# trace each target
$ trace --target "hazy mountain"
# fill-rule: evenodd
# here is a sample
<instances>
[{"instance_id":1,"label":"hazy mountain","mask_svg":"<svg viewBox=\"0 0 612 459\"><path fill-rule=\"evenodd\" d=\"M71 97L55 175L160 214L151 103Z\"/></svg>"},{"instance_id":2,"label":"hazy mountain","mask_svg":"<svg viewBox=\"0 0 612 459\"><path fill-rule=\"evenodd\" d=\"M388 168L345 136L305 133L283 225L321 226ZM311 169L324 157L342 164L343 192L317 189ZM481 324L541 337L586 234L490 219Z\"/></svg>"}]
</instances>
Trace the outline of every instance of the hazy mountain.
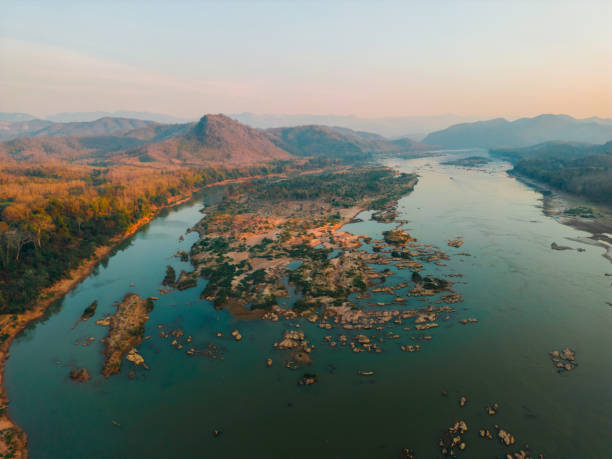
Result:
<instances>
[{"instance_id":1,"label":"hazy mountain","mask_svg":"<svg viewBox=\"0 0 612 459\"><path fill-rule=\"evenodd\" d=\"M266 131L276 145L297 156L326 156L343 158L360 159L379 153L395 153L411 151L428 147L408 139L399 139L395 141L391 141L379 135L360 131L353 131L347 128L342 128L312 125L293 127L273 128Z\"/></svg>"},{"instance_id":2,"label":"hazy mountain","mask_svg":"<svg viewBox=\"0 0 612 459\"><path fill-rule=\"evenodd\" d=\"M364 131L374 133L391 138L408 136L417 140L421 140L429 132L445 128L460 122L474 121L478 118L473 117L450 115L365 118L354 116L322 115L295 115L240 113L229 116L238 121L253 127L265 129L272 128L311 125L321 125L342 127L357 131Z\"/></svg>"},{"instance_id":3,"label":"hazy mountain","mask_svg":"<svg viewBox=\"0 0 612 459\"><path fill-rule=\"evenodd\" d=\"M46 117L47 120L58 122L88 122L97 120L101 118L113 117L118 118L125 118L151 121L168 124L179 123L184 123L196 120L195 119L174 117L175 116L156 113L142 112L121 110L112 112L99 111L93 112L66 112L54 114Z\"/></svg>"},{"instance_id":4,"label":"hazy mountain","mask_svg":"<svg viewBox=\"0 0 612 459\"><path fill-rule=\"evenodd\" d=\"M37 136L54 137L64 137L68 136L79 137L98 135L106 135L124 133L136 129L145 127L153 124L153 122L140 120L120 118L102 118L95 121L86 122L55 123L45 120L40 120L36 119L29 121L10 123L0 122L0 139L5 140L9 140L26 136L33 137Z\"/></svg>"},{"instance_id":5,"label":"hazy mountain","mask_svg":"<svg viewBox=\"0 0 612 459\"><path fill-rule=\"evenodd\" d=\"M89 122L79 122L55 123L32 134L32 136L73 136L78 137L98 135L106 135L123 133L148 126L154 122L148 121L124 118L102 118L97 120Z\"/></svg>"},{"instance_id":6,"label":"hazy mountain","mask_svg":"<svg viewBox=\"0 0 612 459\"><path fill-rule=\"evenodd\" d=\"M41 130L53 125L53 123L49 121L36 119L13 122L0 121L0 141L5 140L9 140L30 135Z\"/></svg>"},{"instance_id":7,"label":"hazy mountain","mask_svg":"<svg viewBox=\"0 0 612 459\"><path fill-rule=\"evenodd\" d=\"M552 141L602 143L612 139L612 120L592 118L586 119L576 119L567 115L542 115L532 118L522 118L511 122L501 118L485 121L458 124L443 130L434 132L426 136L424 143L439 145L446 147L481 147L485 148L504 147L522 147Z\"/></svg>"},{"instance_id":8,"label":"hazy mountain","mask_svg":"<svg viewBox=\"0 0 612 459\"><path fill-rule=\"evenodd\" d=\"M37 118L29 114L21 113L4 113L0 112L0 122L11 122L9 123L28 121L36 119Z\"/></svg>"}]
</instances>

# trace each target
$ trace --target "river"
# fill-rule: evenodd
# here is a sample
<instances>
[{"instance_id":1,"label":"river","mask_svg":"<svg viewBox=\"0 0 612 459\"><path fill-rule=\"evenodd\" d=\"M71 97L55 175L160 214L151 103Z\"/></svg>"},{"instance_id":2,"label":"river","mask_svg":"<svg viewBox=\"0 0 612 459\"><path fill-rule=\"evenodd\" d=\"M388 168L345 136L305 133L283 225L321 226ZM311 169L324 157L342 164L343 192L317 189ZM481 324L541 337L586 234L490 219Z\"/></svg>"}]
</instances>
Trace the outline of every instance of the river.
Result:
<instances>
[{"instance_id":1,"label":"river","mask_svg":"<svg viewBox=\"0 0 612 459\"><path fill-rule=\"evenodd\" d=\"M391 159L386 163L402 171L420 173L415 191L399 201L400 218L410 221L405 228L423 243L436 244L452 256L445 266L432 266L434 276L461 272L454 289L465 297L450 320L427 332L434 338L423 344L421 352L401 353L399 343L385 342L383 354L356 353L323 345L326 332L306 322L301 327L315 346L311 371L319 375L319 383L303 388L296 384L299 374L283 367L281 354L272 347L288 324L280 322L238 320L198 298L206 281L200 280L196 288L158 295L166 265L188 270L191 266L173 255L179 250L189 250L197 235L184 232L201 218L202 198L164 213L120 247L85 280L14 341L4 375L11 416L28 434L30 458L101 458L105 457L308 458L396 458L401 448L412 448L418 457L440 457L440 434L460 418L468 424L464 457L497 457L528 444L531 451L549 457L612 457L612 308L605 302L611 300L611 263L602 257L603 249L567 240L588 235L542 215L542 195L505 174L510 165L496 160L478 169L439 165L445 156L414 159ZM118 376L101 377L103 338L108 330L94 323L128 292L159 297L144 333L152 337L139 348L151 370L138 369L130 380L126 364ZM186 355L158 336L160 324L180 326L198 349L213 341L219 348L218 359ZM575 350L578 365L572 372L557 373L547 353L568 346ZM508 449L495 440L480 439L477 430L498 424L516 436L517 444ZM392 225L365 220L345 226L347 231L377 237ZM67 375L73 366L88 368L93 380L84 384L73 383ZM74 327L85 307L97 299L99 305L95 317ZM585 252L551 250L550 243L586 248ZM447 247L447 241L461 235L465 242L460 250ZM484 407L495 402L500 405L497 415L490 417ZM462 326L458 318L475 317L480 322ZM229 334L238 328L244 338L238 343ZM357 375L361 368L376 372L371 378ZM450 157L474 155L473 151L451 153ZM469 398L466 407L458 407L461 395ZM423 307L411 298L405 307ZM276 362L270 369L264 363L269 356Z\"/></svg>"}]
</instances>

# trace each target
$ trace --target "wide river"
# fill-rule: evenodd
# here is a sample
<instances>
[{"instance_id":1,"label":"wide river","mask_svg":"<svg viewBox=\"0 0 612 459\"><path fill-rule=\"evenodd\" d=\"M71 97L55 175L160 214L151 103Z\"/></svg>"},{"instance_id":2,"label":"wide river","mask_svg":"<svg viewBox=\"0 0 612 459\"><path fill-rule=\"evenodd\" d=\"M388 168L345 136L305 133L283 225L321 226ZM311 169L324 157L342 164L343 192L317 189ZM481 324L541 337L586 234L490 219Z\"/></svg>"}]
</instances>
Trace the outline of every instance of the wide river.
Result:
<instances>
[{"instance_id":1,"label":"wide river","mask_svg":"<svg viewBox=\"0 0 612 459\"><path fill-rule=\"evenodd\" d=\"M408 160L393 159L387 163L399 170L421 174L414 192L399 201L400 218L410 220L405 228L422 242L436 244L452 256L445 266L427 265L435 276L461 272L454 289L465 297L451 319L426 332L434 338L415 353L400 352L398 341L385 340L383 353L353 353L347 348L325 346L323 336L331 333L305 321L301 327L315 347L310 372L318 374L319 383L303 388L296 384L301 373L284 368L282 352L272 348L289 323L239 320L198 298L206 281L200 280L196 288L159 295L166 264L189 271L190 265L173 256L179 250L189 250L197 235L180 236L201 217L202 198L162 215L128 241L40 320L30 326L14 341L4 377L10 402L9 415L28 433L31 458L166 458L189 457L224 458L395 458L402 447L414 449L417 457L440 457L440 434L458 418L467 421L465 457L499 457L528 443L532 452L555 458L612 458L612 336L611 279L612 265L602 257L603 249L567 240L588 235L542 215L541 195L505 174L510 165L497 161L477 169L439 165L444 156ZM147 339L139 349L151 370L138 369L131 380L127 361L119 374L106 379L101 375L104 328L94 323L128 292L159 297L146 328ZM198 349L213 341L220 349L219 359L187 355L159 336L158 324L180 326ZM557 373L547 353L568 346L575 350L578 366L571 372ZM516 436L517 443L508 449L495 440L480 439L477 430L498 424ZM377 237L392 225L373 222L365 219L344 229ZM67 377L73 366L88 368L93 380L80 385ZM96 299L99 304L95 317L73 328L84 308ZM551 250L551 243L587 249L583 252ZM447 241L460 235L465 239L462 249L448 248ZM499 411L493 418L484 411L487 404L499 403ZM403 307L421 307L425 304L412 297ZM479 323L462 325L459 318L476 317ZM237 343L229 334L238 328L244 337ZM361 369L376 371L371 378L356 374ZM466 407L458 407L461 395L469 398ZM394 279L409 278L410 272L395 274ZM266 369L266 358L272 357L275 365ZM409 333L403 334L402 343L409 343ZM452 153L463 157L475 152Z\"/></svg>"}]
</instances>

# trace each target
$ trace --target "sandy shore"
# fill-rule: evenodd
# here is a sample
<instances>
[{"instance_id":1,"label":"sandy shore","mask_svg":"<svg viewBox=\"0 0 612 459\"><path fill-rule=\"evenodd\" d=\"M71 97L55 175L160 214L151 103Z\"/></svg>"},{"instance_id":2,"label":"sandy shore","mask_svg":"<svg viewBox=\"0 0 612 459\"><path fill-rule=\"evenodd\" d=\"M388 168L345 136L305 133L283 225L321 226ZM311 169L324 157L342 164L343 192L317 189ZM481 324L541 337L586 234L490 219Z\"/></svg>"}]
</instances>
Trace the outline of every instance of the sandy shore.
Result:
<instances>
[{"instance_id":1,"label":"sandy shore","mask_svg":"<svg viewBox=\"0 0 612 459\"><path fill-rule=\"evenodd\" d=\"M515 178L530 187L544 194L542 201L543 205L542 209L544 214L555 219L560 223L592 234L588 238L572 239L581 242L600 247L604 249L603 257L612 262L612 208L603 204L590 202L580 197L563 192L524 176L511 175ZM576 207L587 207L593 209L596 218L584 218L566 214L565 211Z\"/></svg>"}]
</instances>

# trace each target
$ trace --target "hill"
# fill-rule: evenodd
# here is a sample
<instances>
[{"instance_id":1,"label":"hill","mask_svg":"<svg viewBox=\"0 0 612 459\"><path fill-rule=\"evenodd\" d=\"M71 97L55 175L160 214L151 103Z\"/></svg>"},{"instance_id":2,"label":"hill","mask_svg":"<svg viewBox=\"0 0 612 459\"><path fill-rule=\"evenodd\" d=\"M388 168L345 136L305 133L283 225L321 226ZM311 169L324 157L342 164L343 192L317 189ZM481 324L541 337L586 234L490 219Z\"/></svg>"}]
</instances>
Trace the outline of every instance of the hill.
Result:
<instances>
[{"instance_id":1,"label":"hill","mask_svg":"<svg viewBox=\"0 0 612 459\"><path fill-rule=\"evenodd\" d=\"M146 144L126 152L127 156L137 157L142 161L158 161L174 163L200 164L205 163L220 163L239 164L291 159L292 155L272 142L266 133L244 125L224 115L207 115L203 117L196 123L183 128L177 128L179 132L173 132L170 137L160 141Z\"/></svg>"},{"instance_id":2,"label":"hill","mask_svg":"<svg viewBox=\"0 0 612 459\"><path fill-rule=\"evenodd\" d=\"M474 117L450 115L420 116L404 116L368 118L351 115L344 116L340 115L317 115L305 114L299 115L240 113L230 115L233 119L253 127L263 129L312 125L337 126L355 131L365 131L378 134L388 138L394 138L408 136L417 140L422 140L428 132L439 130L458 123L478 120Z\"/></svg>"},{"instance_id":3,"label":"hill","mask_svg":"<svg viewBox=\"0 0 612 459\"><path fill-rule=\"evenodd\" d=\"M507 147L523 147L550 141L601 143L606 142L612 139L612 125L610 120L592 118L586 119L576 119L566 115L542 115L532 118L522 118L511 122L502 118L472 123L457 124L446 129L434 132L425 137L424 142L430 144L453 148L454 147L462 148L479 147L484 148Z\"/></svg>"},{"instance_id":4,"label":"hill","mask_svg":"<svg viewBox=\"0 0 612 459\"><path fill-rule=\"evenodd\" d=\"M511 173L523 175L548 184L555 188L574 194L582 196L594 201L612 205L612 150L608 152L570 159L564 158L534 158L520 160L515 166Z\"/></svg>"},{"instance_id":5,"label":"hill","mask_svg":"<svg viewBox=\"0 0 612 459\"><path fill-rule=\"evenodd\" d=\"M95 159L100 159L107 154L132 148L142 143L139 139L128 137L107 135L107 136L73 137L26 137L13 140L8 142L0 143L0 160L4 162L14 161L18 162L45 163L51 161L85 161Z\"/></svg>"},{"instance_id":6,"label":"hill","mask_svg":"<svg viewBox=\"0 0 612 459\"><path fill-rule=\"evenodd\" d=\"M514 163L514 167L509 173L530 178L549 185L554 188L573 194L582 196L594 201L612 205L612 141L599 145L571 142L547 142L529 147L510 149L490 149L491 155L504 158Z\"/></svg>"},{"instance_id":7,"label":"hill","mask_svg":"<svg viewBox=\"0 0 612 459\"><path fill-rule=\"evenodd\" d=\"M428 146L408 139L389 140L377 134L351 130L347 128L331 127L315 125L309 125L295 127L273 128L266 131L275 144L296 156L324 156L352 160L368 159L377 154L387 154L413 151L428 148Z\"/></svg>"}]
</instances>

